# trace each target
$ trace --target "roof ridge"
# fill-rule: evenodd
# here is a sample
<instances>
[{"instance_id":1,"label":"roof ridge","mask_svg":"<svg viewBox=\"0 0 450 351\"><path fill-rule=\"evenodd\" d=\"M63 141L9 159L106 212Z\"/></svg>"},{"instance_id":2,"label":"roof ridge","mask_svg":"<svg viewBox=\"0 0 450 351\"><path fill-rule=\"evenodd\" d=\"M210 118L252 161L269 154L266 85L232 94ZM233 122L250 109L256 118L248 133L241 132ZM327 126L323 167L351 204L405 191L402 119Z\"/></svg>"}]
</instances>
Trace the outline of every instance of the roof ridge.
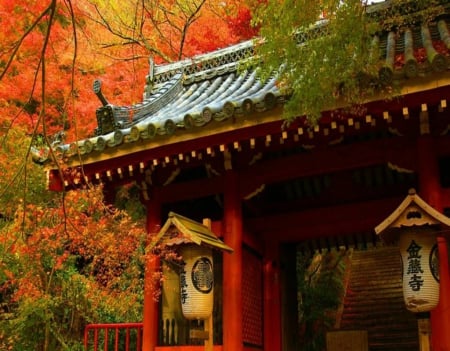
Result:
<instances>
[{"instance_id":1,"label":"roof ridge","mask_svg":"<svg viewBox=\"0 0 450 351\"><path fill-rule=\"evenodd\" d=\"M231 64L236 64L245 58L252 56L254 53L254 43L257 38L253 38L230 46L206 53L201 54L179 61L154 66L149 69L154 71L149 73L146 77L147 81L152 80L154 84L158 84L170 79L175 73L181 70L187 76L193 75L204 71L217 69L220 67Z\"/></svg>"}]
</instances>

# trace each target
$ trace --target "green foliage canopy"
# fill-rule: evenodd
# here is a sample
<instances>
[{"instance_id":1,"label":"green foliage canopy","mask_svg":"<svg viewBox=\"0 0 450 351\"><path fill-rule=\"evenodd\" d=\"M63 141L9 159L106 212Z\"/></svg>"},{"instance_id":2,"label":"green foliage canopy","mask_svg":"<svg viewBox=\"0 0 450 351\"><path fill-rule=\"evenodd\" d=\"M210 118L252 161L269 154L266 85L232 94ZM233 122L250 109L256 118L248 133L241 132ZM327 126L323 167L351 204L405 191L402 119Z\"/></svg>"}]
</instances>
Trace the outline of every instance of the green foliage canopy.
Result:
<instances>
[{"instance_id":1,"label":"green foliage canopy","mask_svg":"<svg viewBox=\"0 0 450 351\"><path fill-rule=\"evenodd\" d=\"M358 0L337 1L333 0L316 1L300 0L268 1L267 5L259 7L256 13L255 22L261 25L261 35L264 39L263 43L257 47L265 72L279 70L281 88L287 90L291 96L285 110L287 119L291 120L304 114L313 122L317 121L323 110L335 106L341 101L352 104L366 97L371 92L359 84L358 77L377 74L377 58L373 55L371 49L372 36L378 29L376 23L366 16L365 4Z\"/></svg>"},{"instance_id":2,"label":"green foliage canopy","mask_svg":"<svg viewBox=\"0 0 450 351\"><path fill-rule=\"evenodd\" d=\"M343 107L350 108L351 112L360 113L362 104L379 93L388 98L393 97L398 91L398 86L390 83L383 85L378 78L380 69L384 61L375 39L388 31L400 32L413 23L428 21L440 11L440 0L395 0L371 6L365 0L324 0L320 1L298 0L269 0L264 4L255 7L254 24L260 26L262 39L257 45L257 64L266 76L275 71L279 71L279 86L291 96L285 107L285 117L289 121L304 115L311 124L316 124L323 111L335 111Z\"/></svg>"}]
</instances>

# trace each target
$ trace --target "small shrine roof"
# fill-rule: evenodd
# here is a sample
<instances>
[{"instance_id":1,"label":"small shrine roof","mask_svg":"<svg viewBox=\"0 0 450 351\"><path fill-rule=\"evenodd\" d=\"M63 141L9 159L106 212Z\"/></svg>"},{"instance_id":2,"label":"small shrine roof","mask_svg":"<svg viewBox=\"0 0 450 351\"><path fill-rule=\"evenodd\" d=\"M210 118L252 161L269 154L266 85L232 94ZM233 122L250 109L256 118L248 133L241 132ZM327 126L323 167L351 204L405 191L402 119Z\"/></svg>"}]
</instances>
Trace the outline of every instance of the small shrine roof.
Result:
<instances>
[{"instance_id":1,"label":"small shrine roof","mask_svg":"<svg viewBox=\"0 0 450 351\"><path fill-rule=\"evenodd\" d=\"M442 214L427 203L416 193L415 189L411 189L408 195L396 209L381 223L375 227L375 233L383 237L384 240L388 242L393 241L398 237L398 233L405 228L424 226L438 226L442 228L449 229L450 227L450 218Z\"/></svg>"},{"instance_id":2,"label":"small shrine roof","mask_svg":"<svg viewBox=\"0 0 450 351\"><path fill-rule=\"evenodd\" d=\"M233 249L227 245L222 241L205 225L188 218L172 212L170 212L168 216L169 217L155 238L155 242L159 243L163 241L167 245L179 245L192 243L198 245L202 245L228 252L233 252Z\"/></svg>"}]
</instances>

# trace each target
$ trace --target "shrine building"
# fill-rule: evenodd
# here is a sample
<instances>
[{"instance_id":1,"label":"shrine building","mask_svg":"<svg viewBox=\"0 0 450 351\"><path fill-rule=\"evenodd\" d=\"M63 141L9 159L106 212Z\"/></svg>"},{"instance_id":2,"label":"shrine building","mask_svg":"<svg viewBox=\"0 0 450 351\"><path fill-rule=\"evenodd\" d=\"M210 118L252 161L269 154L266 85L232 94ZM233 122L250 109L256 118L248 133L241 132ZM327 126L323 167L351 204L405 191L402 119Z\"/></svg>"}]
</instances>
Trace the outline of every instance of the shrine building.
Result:
<instances>
[{"instance_id":1,"label":"shrine building","mask_svg":"<svg viewBox=\"0 0 450 351\"><path fill-rule=\"evenodd\" d=\"M147 232L154 237L170 218L178 229L209 219L211 224L196 234L186 229L191 241L213 246L214 280L213 349L217 351L288 351L297 349L298 326L297 255L344 250L352 251L347 269L346 290L333 332L364 331L369 350L420 350L416 316L406 309L402 294L402 268L397 247L383 241L374 229L398 207L413 187L426 204L444 216L450 216L450 72L449 3L441 0L442 13L426 23L419 22L378 35L384 70L377 79L386 79L400 86L400 97L387 99L381 95L364 103L364 114L323 112L323 117L313 127L301 116L288 125L283 118L283 106L289 97L278 89L276 75L263 82L253 70L239 71L239 61L254 54L253 40L169 64L151 64L145 84L142 102L131 106L116 106L102 94L100 81L94 84L94 91L100 100L96 115L98 125L95 136L66 145L58 145L58 151L67 159L68 171L63 173L49 165L49 189L56 191L75 190L86 184L103 184L106 196L113 196L120 186L134 183L146 208ZM142 351L180 350L185 351L204 350L204 344L190 340L191 324L179 316L180 306L154 300L151 292L145 291L142 325ZM441 233L436 240L440 296L438 306L431 311L431 350L450 350L450 282L447 234ZM147 275L158 267L156 262L146 267ZM423 59L406 54L422 52Z\"/></svg>"}]
</instances>

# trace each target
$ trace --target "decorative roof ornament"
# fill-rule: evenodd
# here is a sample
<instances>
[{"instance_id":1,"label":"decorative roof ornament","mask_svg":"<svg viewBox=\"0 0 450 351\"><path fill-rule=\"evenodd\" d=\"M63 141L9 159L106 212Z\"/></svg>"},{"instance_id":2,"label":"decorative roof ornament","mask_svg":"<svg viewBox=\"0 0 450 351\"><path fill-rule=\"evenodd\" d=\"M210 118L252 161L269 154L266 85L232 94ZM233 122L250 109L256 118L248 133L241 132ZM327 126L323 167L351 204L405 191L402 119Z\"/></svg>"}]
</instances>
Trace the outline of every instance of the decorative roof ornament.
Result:
<instances>
[{"instance_id":1,"label":"decorative roof ornament","mask_svg":"<svg viewBox=\"0 0 450 351\"><path fill-rule=\"evenodd\" d=\"M403 201L385 220L375 227L375 233L381 236L384 241L389 242L394 242L398 240L399 233L409 228L425 226L436 226L442 229L443 233L445 231L447 235L442 236L448 236L448 231L450 231L450 219L435 209L427 203L416 193L415 189L410 189L408 195Z\"/></svg>"}]
</instances>

